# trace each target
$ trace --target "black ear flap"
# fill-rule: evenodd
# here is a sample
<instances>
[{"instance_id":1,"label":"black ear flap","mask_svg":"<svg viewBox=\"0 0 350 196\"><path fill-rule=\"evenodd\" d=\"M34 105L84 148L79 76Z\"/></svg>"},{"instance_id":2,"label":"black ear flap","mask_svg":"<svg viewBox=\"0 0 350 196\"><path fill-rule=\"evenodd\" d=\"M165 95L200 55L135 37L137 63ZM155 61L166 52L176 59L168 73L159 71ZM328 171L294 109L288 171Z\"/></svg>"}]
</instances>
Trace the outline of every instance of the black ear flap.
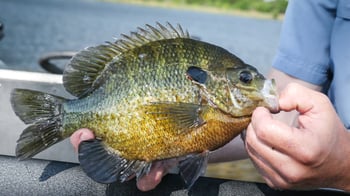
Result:
<instances>
[{"instance_id":1,"label":"black ear flap","mask_svg":"<svg viewBox=\"0 0 350 196\"><path fill-rule=\"evenodd\" d=\"M204 84L206 82L207 78L207 72L204 70L198 67L194 66L190 66L187 70L186 73L190 80L193 80L201 84Z\"/></svg>"}]
</instances>

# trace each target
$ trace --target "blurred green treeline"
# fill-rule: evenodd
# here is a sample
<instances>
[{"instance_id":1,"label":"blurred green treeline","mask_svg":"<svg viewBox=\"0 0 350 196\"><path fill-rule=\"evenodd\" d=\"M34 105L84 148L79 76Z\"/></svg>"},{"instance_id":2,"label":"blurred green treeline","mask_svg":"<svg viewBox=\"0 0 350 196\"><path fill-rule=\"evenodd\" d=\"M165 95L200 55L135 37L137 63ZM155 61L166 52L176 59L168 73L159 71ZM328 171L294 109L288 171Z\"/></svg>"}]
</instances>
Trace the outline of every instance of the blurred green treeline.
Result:
<instances>
[{"instance_id":1,"label":"blurred green treeline","mask_svg":"<svg viewBox=\"0 0 350 196\"><path fill-rule=\"evenodd\" d=\"M284 14L286 8L288 3L288 0L142 0L145 2L149 2L154 1L163 3L170 2L175 4L186 5L196 5L200 6L213 7L223 9L231 9L247 11L254 11L272 14L273 18L277 18L279 14Z\"/></svg>"}]
</instances>

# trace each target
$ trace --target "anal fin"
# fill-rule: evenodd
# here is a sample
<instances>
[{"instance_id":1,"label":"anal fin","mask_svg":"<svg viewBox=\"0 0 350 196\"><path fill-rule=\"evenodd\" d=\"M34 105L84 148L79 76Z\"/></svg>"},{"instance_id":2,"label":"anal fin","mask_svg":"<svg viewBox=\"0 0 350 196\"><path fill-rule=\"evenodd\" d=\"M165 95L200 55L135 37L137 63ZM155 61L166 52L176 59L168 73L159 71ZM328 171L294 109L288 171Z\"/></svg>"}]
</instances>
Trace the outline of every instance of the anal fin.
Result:
<instances>
[{"instance_id":1,"label":"anal fin","mask_svg":"<svg viewBox=\"0 0 350 196\"><path fill-rule=\"evenodd\" d=\"M102 183L112 183L119 180L119 181L123 182L127 180L135 174L138 178L148 173L152 164L144 161L134 160L128 160L121 157L111 150L109 150L105 144L100 140L94 139L92 140L83 141L79 146L79 161L84 172L91 178L95 181Z\"/></svg>"},{"instance_id":2,"label":"anal fin","mask_svg":"<svg viewBox=\"0 0 350 196\"><path fill-rule=\"evenodd\" d=\"M190 189L195 182L199 177L205 173L207 166L209 151L204 151L203 153L192 155L188 155L185 160L184 160L179 163L179 171L187 187L187 189Z\"/></svg>"}]
</instances>

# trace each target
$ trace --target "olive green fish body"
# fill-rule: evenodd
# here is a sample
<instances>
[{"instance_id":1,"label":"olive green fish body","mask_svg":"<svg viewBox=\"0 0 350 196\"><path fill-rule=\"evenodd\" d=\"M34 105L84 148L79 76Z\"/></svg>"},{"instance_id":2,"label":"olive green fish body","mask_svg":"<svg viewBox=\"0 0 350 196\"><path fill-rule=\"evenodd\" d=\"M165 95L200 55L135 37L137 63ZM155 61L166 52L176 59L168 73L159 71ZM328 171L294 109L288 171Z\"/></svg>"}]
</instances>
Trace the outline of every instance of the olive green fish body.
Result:
<instances>
[{"instance_id":1,"label":"olive green fish body","mask_svg":"<svg viewBox=\"0 0 350 196\"><path fill-rule=\"evenodd\" d=\"M199 153L208 150L214 150L222 146L239 134L247 126L250 121L250 117L234 118L210 107L204 112L200 116L205 123L199 127L187 128L187 130L183 130L171 119L159 120L160 115L156 114L155 115L149 114L143 109L129 113L117 114L97 114L91 115L93 119L71 129L75 130L80 127L88 127L94 131L97 137L102 139L108 146L115 150L121 156L129 160L144 160L148 162L175 157L178 157L193 153Z\"/></svg>"},{"instance_id":2,"label":"olive green fish body","mask_svg":"<svg viewBox=\"0 0 350 196\"><path fill-rule=\"evenodd\" d=\"M159 154L159 157L153 157L143 155L148 149L139 150L129 154L140 154L132 158L147 160L152 160L166 158L173 156L180 156L180 151L174 154L163 152L163 150L171 148L171 143L158 142L155 140L165 140L162 138L171 138L181 141L184 136L179 134L171 124L160 126L158 122L149 115L142 108L153 103L162 102L192 103L200 104L200 96L197 87L192 84L185 74L189 66L193 66L202 67L207 70L221 68L227 66L218 60L226 56L231 58L231 63L226 65L234 65L235 59L226 51L216 46L187 38L176 38L178 39L163 40L150 43L119 56L115 62L111 63L108 73L110 75L102 85L92 94L80 100L74 100L69 103L65 104L65 118L63 122L65 132L71 133L81 127L87 127L94 130L97 137L103 138L106 142L110 146L123 154L123 157L127 157L129 151L120 149L133 149L132 145L139 146L142 144L136 138L145 138L144 135L150 136L142 146L147 146L147 142L154 141L155 144L164 144L162 145L153 145L152 153ZM131 144L125 146L123 138L130 138ZM192 150L184 150L181 154L188 154L189 151L198 152L198 149L193 148ZM207 124L200 130L211 128ZM227 136L223 135L223 140L227 140ZM216 113L222 113L217 110ZM157 149L162 152L156 152ZM231 135L228 139L232 139Z\"/></svg>"},{"instance_id":3,"label":"olive green fish body","mask_svg":"<svg viewBox=\"0 0 350 196\"><path fill-rule=\"evenodd\" d=\"M70 101L57 96L18 88L13 91L11 101L15 112L25 123L30 124L21 134L16 150L17 156L21 159L29 158L50 146L68 137L76 130L83 127L92 129L97 139L81 143L79 149L79 160L86 174L98 182L109 183L118 179L123 181L135 174L139 177L147 174L153 161L181 157L188 157L180 165L180 170L187 184L192 185L206 165L207 156L205 152L214 150L226 144L248 126L252 111L258 106L264 106L272 110L277 110L277 96L272 82L267 80L253 67L246 64L234 55L222 48L208 43L192 39L180 27L176 29L168 23L168 28L158 23L158 29L148 25L148 30L140 28L138 33L132 33L115 42L88 48L81 51L73 57L64 71L63 83L67 91L78 98ZM187 168L195 167L195 175Z\"/></svg>"}]
</instances>

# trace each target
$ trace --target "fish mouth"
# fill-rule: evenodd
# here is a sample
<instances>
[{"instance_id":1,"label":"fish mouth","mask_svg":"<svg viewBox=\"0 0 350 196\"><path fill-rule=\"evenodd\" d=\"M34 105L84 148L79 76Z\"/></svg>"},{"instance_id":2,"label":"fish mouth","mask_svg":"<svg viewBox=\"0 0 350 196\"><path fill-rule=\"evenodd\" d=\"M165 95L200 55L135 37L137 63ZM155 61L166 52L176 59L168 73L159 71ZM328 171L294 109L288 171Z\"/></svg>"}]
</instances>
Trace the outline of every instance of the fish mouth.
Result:
<instances>
[{"instance_id":1,"label":"fish mouth","mask_svg":"<svg viewBox=\"0 0 350 196\"><path fill-rule=\"evenodd\" d=\"M263 98L263 106L270 110L271 113L278 113L279 111L279 105L278 98L279 98L276 86L275 80L273 79L269 80L265 80L264 85L261 91L260 92Z\"/></svg>"}]
</instances>

